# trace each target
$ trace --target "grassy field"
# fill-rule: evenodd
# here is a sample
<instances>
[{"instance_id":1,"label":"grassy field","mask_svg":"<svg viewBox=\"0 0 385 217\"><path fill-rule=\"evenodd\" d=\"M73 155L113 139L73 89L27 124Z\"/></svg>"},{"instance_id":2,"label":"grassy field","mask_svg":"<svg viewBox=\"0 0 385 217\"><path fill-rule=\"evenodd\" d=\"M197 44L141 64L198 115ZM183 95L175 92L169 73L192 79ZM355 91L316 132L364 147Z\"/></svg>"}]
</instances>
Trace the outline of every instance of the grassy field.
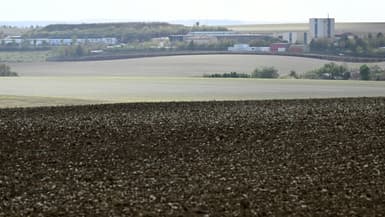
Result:
<instances>
[{"instance_id":1,"label":"grassy field","mask_svg":"<svg viewBox=\"0 0 385 217\"><path fill-rule=\"evenodd\" d=\"M294 31L309 31L309 23L297 23L295 24L263 24L249 25L229 26L230 29L237 31L251 32L262 33L283 32ZM379 23L336 23L336 33L353 32L351 33L361 34L385 32L385 23L377 22Z\"/></svg>"},{"instance_id":2,"label":"grassy field","mask_svg":"<svg viewBox=\"0 0 385 217\"><path fill-rule=\"evenodd\" d=\"M340 97L375 96L385 96L385 82L335 81L277 80L236 79L214 79L202 78L203 74L222 73L233 71L247 73L251 73L255 67L275 66L283 76L294 70L301 73L320 67L329 61L295 57L241 55L205 55L203 56L185 56L163 57L105 61L73 62L47 62L15 63L10 64L13 70L17 72L22 77L10 78L0 78L0 107L58 105L100 103L159 101L185 101L218 100L278 99ZM358 68L360 64L356 63L349 63L347 67ZM384 68L385 63L377 63Z\"/></svg>"},{"instance_id":3,"label":"grassy field","mask_svg":"<svg viewBox=\"0 0 385 217\"><path fill-rule=\"evenodd\" d=\"M284 79L272 80L248 79L222 79L200 78L161 77L50 77L18 77L14 78L0 78L0 96L0 107L52 105L57 104L70 104L103 103L161 101L241 100L262 99L283 99L306 98L347 97L370 96L385 96L385 82L341 81L301 80L288 80ZM20 98L10 101L7 96L22 96Z\"/></svg>"},{"instance_id":4,"label":"grassy field","mask_svg":"<svg viewBox=\"0 0 385 217\"><path fill-rule=\"evenodd\" d=\"M269 66L273 66L278 69L280 74L284 75L295 69L296 73L301 73L318 68L331 61L297 57L275 56L249 55L198 55L196 56L183 56L161 57L104 61L72 62L54 62L32 63L18 63L10 64L13 70L23 76L130 76L183 77L192 77L190 76L200 77L205 73L211 74L214 73L223 73L233 71L247 73L251 73L256 67ZM362 64L356 63L346 63L350 68L358 68ZM385 68L385 62L375 63Z\"/></svg>"},{"instance_id":5,"label":"grassy field","mask_svg":"<svg viewBox=\"0 0 385 217\"><path fill-rule=\"evenodd\" d=\"M37 63L45 62L47 57L49 57L51 51L5 51L0 51L0 63L3 62L11 63L24 62L35 62L33 63L39 62Z\"/></svg>"}]
</instances>

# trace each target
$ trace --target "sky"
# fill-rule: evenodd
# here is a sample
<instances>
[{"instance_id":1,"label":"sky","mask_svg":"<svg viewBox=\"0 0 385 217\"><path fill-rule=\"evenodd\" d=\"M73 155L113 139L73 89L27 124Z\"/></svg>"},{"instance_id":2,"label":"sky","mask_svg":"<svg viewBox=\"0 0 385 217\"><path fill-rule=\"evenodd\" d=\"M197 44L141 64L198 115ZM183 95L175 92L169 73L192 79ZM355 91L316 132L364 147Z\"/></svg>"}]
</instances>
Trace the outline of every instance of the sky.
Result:
<instances>
[{"instance_id":1,"label":"sky","mask_svg":"<svg viewBox=\"0 0 385 217\"><path fill-rule=\"evenodd\" d=\"M112 21L164 21L187 20L233 20L242 21L250 23L289 23L308 22L309 17L326 17L328 16L336 18L336 22L385 22L385 0L315 0L224 0L59 0L10 0L1 3L0 23L3 21L56 21L67 22Z\"/></svg>"}]
</instances>

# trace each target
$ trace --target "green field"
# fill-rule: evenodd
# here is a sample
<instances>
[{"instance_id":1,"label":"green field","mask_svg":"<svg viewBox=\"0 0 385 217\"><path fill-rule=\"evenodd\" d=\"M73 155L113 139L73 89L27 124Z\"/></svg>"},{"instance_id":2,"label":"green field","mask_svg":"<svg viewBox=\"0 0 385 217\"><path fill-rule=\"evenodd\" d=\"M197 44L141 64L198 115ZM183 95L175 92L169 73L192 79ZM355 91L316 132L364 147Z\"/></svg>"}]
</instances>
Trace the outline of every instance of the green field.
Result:
<instances>
[{"instance_id":1,"label":"green field","mask_svg":"<svg viewBox=\"0 0 385 217\"><path fill-rule=\"evenodd\" d=\"M160 101L196 101L219 100L238 100L271 99L312 98L375 96L385 96L385 82L341 81L301 80L290 80L282 79L274 80L252 79L219 79L197 78L167 77L56 77L17 77L15 78L4 78L0 79L0 102L0 107L53 105L74 104L103 103ZM11 101L9 96L14 97Z\"/></svg>"},{"instance_id":2,"label":"green field","mask_svg":"<svg viewBox=\"0 0 385 217\"><path fill-rule=\"evenodd\" d=\"M14 63L23 62L35 62L33 63L40 62L45 62L46 58L50 56L50 51L0 51L0 62Z\"/></svg>"},{"instance_id":3,"label":"green field","mask_svg":"<svg viewBox=\"0 0 385 217\"><path fill-rule=\"evenodd\" d=\"M245 25L229 26L229 29L237 31L261 33L286 32L291 31L309 31L309 23L294 23L292 24L265 24ZM359 34L372 33L385 32L385 23L377 22L379 23L336 23L336 33L340 33L349 32Z\"/></svg>"},{"instance_id":4,"label":"green field","mask_svg":"<svg viewBox=\"0 0 385 217\"><path fill-rule=\"evenodd\" d=\"M318 68L331 61L298 57L251 55L197 55L195 56L183 56L161 57L130 59L120 60L98 61L74 62L54 62L32 63L16 63L10 64L13 70L22 76L134 76L179 77L200 77L204 74L221 73L229 72L250 73L257 67L268 66L273 66L278 69L280 74L285 75L294 69L297 73L301 73ZM350 68L359 68L360 63L346 63ZM385 62L375 63L385 68Z\"/></svg>"}]
</instances>

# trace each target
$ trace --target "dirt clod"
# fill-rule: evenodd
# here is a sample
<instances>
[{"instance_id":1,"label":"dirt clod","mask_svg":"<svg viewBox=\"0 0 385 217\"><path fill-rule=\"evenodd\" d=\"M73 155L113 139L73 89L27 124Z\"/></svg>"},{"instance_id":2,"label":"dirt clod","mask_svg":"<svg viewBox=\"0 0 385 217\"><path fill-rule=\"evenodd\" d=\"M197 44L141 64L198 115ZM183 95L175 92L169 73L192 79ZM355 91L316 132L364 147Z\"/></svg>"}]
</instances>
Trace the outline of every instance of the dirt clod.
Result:
<instances>
[{"instance_id":1,"label":"dirt clod","mask_svg":"<svg viewBox=\"0 0 385 217\"><path fill-rule=\"evenodd\" d=\"M215 217L238 216L383 216L385 212L385 116L385 98L354 98L348 99L249 101L232 102L153 103L14 109L0 109L0 216L204 216Z\"/></svg>"}]
</instances>

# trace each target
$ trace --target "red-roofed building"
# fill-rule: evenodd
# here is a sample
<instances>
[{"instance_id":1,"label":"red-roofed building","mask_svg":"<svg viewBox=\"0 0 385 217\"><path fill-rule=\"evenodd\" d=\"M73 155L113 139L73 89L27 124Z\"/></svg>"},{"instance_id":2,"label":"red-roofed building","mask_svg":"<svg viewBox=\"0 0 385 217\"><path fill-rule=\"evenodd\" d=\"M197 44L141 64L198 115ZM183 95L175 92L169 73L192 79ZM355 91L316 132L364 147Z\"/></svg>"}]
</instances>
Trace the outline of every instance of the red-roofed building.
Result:
<instances>
[{"instance_id":1,"label":"red-roofed building","mask_svg":"<svg viewBox=\"0 0 385 217\"><path fill-rule=\"evenodd\" d=\"M287 52L288 48L290 47L290 43L274 43L270 45L271 51L272 53Z\"/></svg>"}]
</instances>

